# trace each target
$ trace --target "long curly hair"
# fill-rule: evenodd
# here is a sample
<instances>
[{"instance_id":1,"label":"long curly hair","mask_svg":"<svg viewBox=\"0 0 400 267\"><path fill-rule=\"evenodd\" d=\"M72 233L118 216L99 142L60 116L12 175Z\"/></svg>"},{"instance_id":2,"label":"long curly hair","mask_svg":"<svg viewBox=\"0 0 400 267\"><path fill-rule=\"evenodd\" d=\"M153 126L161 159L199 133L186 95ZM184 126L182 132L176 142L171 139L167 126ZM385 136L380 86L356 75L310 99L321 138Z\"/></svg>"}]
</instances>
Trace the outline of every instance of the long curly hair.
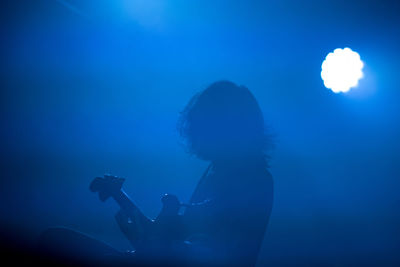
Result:
<instances>
[{"instance_id":1,"label":"long curly hair","mask_svg":"<svg viewBox=\"0 0 400 267\"><path fill-rule=\"evenodd\" d=\"M232 157L237 158L256 157L260 159L267 160L266 151L271 145L270 139L265 132L265 127L263 115L258 103L253 95L246 87L237 85L229 81L219 81L212 84L204 90L194 95L180 115L177 126L178 131L189 153L193 154L202 159L213 161L222 158L228 158Z\"/></svg>"}]
</instances>

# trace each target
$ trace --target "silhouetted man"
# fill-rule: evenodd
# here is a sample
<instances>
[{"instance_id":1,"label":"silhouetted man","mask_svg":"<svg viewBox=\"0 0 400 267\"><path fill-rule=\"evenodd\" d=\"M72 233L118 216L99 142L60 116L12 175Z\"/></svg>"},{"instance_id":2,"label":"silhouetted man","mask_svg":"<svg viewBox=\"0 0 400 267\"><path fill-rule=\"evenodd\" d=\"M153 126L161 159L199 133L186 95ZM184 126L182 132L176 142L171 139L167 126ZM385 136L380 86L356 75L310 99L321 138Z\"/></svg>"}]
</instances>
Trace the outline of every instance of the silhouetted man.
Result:
<instances>
[{"instance_id":1,"label":"silhouetted man","mask_svg":"<svg viewBox=\"0 0 400 267\"><path fill-rule=\"evenodd\" d=\"M186 145L188 152L203 160L209 161L210 165L200 180L184 212L170 220L144 220L146 231L139 229L138 223L129 223L128 220L135 220L134 209L132 214L122 211L118 213L117 219L123 231L138 251L123 259L133 264L140 258L141 263L159 263L160 258L170 263L182 264L255 266L272 208L273 192L273 182L268 167L265 151L269 143L264 130L264 119L257 101L247 88L225 81L221 81L212 84L206 89L193 97L181 114L178 124L178 130ZM113 254L117 263L120 253L96 240L91 239L79 233L64 229L53 229L45 232L42 239L47 245L57 239L61 243L69 240L65 247L72 248L69 253L79 249L87 258ZM156 235L169 239L168 246L160 246L161 238L149 238L145 235ZM146 240L146 249L141 249L139 240ZM171 207L178 207L179 203L172 197ZM163 221L163 225L156 226L158 221ZM167 256L161 255L163 250ZM158 229L153 231L147 229Z\"/></svg>"}]
</instances>

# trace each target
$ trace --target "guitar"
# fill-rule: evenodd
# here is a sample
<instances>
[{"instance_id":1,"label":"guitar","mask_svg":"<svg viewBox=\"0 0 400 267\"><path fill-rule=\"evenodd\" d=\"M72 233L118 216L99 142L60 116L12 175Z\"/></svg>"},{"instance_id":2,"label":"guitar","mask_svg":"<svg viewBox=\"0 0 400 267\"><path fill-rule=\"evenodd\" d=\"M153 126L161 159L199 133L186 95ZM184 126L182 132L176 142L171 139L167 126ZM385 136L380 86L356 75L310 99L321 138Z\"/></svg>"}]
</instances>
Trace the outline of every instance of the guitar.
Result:
<instances>
[{"instance_id":1,"label":"guitar","mask_svg":"<svg viewBox=\"0 0 400 267\"><path fill-rule=\"evenodd\" d=\"M172 241L182 239L181 234L183 225L181 220L181 216L178 214L180 207L185 205L180 203L176 196L167 194L162 197L163 206L158 216L153 220L146 217L143 213L127 195L122 188L125 179L116 176L108 175L104 175L104 177L96 177L91 183L89 187L90 191L98 193L99 199L103 202L110 198L114 199L121 209L116 216L117 221L122 231L135 248L137 250L149 245L153 246L157 243L162 243L166 245Z\"/></svg>"}]
</instances>

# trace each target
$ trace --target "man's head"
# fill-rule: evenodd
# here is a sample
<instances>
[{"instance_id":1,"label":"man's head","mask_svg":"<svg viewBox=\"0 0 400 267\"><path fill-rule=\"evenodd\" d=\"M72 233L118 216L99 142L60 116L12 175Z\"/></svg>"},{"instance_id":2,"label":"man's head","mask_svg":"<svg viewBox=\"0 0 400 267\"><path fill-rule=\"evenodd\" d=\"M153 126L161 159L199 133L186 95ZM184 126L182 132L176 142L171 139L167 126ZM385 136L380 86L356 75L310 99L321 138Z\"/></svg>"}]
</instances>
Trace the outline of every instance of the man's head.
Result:
<instances>
[{"instance_id":1,"label":"man's head","mask_svg":"<svg viewBox=\"0 0 400 267\"><path fill-rule=\"evenodd\" d=\"M263 156L267 141L264 132L264 119L260 108L256 100L250 91L245 86L238 86L231 82L227 81L220 81L212 84L203 91L195 95L189 102L181 114L178 125L178 129L187 146L189 152L194 154L202 159L213 161L223 159L238 158L250 156Z\"/></svg>"}]
</instances>

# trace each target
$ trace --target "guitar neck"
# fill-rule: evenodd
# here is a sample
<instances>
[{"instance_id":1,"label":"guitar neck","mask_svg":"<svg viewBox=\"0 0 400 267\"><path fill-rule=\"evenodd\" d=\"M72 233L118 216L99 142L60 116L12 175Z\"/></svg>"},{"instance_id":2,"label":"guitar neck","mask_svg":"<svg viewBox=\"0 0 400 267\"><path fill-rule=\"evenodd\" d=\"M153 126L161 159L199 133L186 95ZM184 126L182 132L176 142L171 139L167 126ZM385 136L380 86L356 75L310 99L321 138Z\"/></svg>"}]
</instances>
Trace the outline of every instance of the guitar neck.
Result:
<instances>
[{"instance_id":1,"label":"guitar neck","mask_svg":"<svg viewBox=\"0 0 400 267\"><path fill-rule=\"evenodd\" d=\"M149 225L152 221L143 214L140 210L135 204L123 190L124 189L120 189L119 191L112 195L113 198L130 219L134 220L138 223L142 225L142 227L145 227Z\"/></svg>"}]
</instances>

